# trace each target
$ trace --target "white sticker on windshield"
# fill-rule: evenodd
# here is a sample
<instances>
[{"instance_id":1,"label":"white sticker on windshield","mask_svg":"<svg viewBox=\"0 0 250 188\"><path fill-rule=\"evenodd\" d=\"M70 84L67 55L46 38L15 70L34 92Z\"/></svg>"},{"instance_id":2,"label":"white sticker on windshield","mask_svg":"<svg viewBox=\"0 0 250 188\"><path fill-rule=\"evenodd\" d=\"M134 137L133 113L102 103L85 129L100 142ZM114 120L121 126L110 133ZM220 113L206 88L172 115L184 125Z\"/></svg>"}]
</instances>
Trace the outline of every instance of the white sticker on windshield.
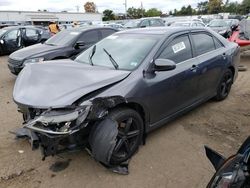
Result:
<instances>
[{"instance_id":1,"label":"white sticker on windshield","mask_svg":"<svg viewBox=\"0 0 250 188\"><path fill-rule=\"evenodd\" d=\"M80 33L78 32L70 32L70 35L78 35Z\"/></svg>"},{"instance_id":2,"label":"white sticker on windshield","mask_svg":"<svg viewBox=\"0 0 250 188\"><path fill-rule=\"evenodd\" d=\"M113 39L111 40L118 38L118 36L114 35L110 35L112 36L108 36L107 39Z\"/></svg>"},{"instance_id":3,"label":"white sticker on windshield","mask_svg":"<svg viewBox=\"0 0 250 188\"><path fill-rule=\"evenodd\" d=\"M185 43L183 42L179 42L181 43L178 43L172 46L172 50L173 48L174 53L177 53L185 49L186 49Z\"/></svg>"}]
</instances>

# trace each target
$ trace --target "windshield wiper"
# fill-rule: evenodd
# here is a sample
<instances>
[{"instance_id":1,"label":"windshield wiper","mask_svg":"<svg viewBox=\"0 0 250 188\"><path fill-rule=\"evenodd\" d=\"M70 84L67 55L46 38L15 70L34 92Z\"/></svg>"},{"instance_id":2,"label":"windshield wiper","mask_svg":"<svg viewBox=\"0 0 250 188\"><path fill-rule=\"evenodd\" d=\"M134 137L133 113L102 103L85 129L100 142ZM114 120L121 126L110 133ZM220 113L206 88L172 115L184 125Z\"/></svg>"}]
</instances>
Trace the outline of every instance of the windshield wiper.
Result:
<instances>
[{"instance_id":1,"label":"windshield wiper","mask_svg":"<svg viewBox=\"0 0 250 188\"><path fill-rule=\"evenodd\" d=\"M104 48L103 47L104 52L109 56L109 58L115 69L118 69L119 67L119 66L114 59L110 53L108 53L108 51Z\"/></svg>"},{"instance_id":2,"label":"windshield wiper","mask_svg":"<svg viewBox=\"0 0 250 188\"><path fill-rule=\"evenodd\" d=\"M94 45L91 52L89 56L89 63L93 66L94 65L92 59L96 51L96 45Z\"/></svg>"}]
</instances>

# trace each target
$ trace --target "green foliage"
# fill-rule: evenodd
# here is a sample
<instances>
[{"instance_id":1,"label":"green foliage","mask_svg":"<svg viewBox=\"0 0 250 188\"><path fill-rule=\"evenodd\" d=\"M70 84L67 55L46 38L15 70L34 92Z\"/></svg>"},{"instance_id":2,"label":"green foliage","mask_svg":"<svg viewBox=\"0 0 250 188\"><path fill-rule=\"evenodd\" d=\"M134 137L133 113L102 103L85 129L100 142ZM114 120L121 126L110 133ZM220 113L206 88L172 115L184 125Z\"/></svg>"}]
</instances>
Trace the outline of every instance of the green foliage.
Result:
<instances>
[{"instance_id":1,"label":"green foliage","mask_svg":"<svg viewBox=\"0 0 250 188\"><path fill-rule=\"evenodd\" d=\"M242 5L241 3L240 11L242 14L246 14L250 13L250 0L243 0Z\"/></svg>"},{"instance_id":2,"label":"green foliage","mask_svg":"<svg viewBox=\"0 0 250 188\"><path fill-rule=\"evenodd\" d=\"M208 1L206 1L198 3L197 8L198 9L197 14L207 14L208 12Z\"/></svg>"},{"instance_id":3,"label":"green foliage","mask_svg":"<svg viewBox=\"0 0 250 188\"><path fill-rule=\"evenodd\" d=\"M218 14L218 13L222 12L222 8L223 2L222 0L209 0L208 5L208 12L211 14Z\"/></svg>"},{"instance_id":4,"label":"green foliage","mask_svg":"<svg viewBox=\"0 0 250 188\"><path fill-rule=\"evenodd\" d=\"M127 13L129 17L134 18L141 18L145 16L145 9L137 8L139 9L132 7L130 8L128 8Z\"/></svg>"},{"instance_id":5,"label":"green foliage","mask_svg":"<svg viewBox=\"0 0 250 188\"><path fill-rule=\"evenodd\" d=\"M152 8L150 9L145 12L145 16L148 17L156 17L161 15L163 13L161 11L155 8Z\"/></svg>"},{"instance_id":6,"label":"green foliage","mask_svg":"<svg viewBox=\"0 0 250 188\"><path fill-rule=\"evenodd\" d=\"M103 21L115 20L115 16L113 11L108 9L107 9L103 11Z\"/></svg>"}]
</instances>

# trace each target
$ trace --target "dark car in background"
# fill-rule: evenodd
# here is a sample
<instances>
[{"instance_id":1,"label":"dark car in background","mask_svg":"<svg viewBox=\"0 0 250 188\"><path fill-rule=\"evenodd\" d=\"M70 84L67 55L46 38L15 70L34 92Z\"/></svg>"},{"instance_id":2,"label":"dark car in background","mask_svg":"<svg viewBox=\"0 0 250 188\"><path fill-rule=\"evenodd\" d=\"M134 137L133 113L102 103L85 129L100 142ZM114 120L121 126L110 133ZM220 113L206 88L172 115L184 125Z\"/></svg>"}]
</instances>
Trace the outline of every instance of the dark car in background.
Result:
<instances>
[{"instance_id":1,"label":"dark car in background","mask_svg":"<svg viewBox=\"0 0 250 188\"><path fill-rule=\"evenodd\" d=\"M211 21L207 26L221 35L226 38L229 38L232 34L233 31L238 27L239 23L240 22L236 19L215 19Z\"/></svg>"},{"instance_id":2,"label":"dark car in background","mask_svg":"<svg viewBox=\"0 0 250 188\"><path fill-rule=\"evenodd\" d=\"M0 29L0 55L4 55L9 54L21 48L35 44L45 42L49 37L50 39L51 35L47 30L33 26L14 26L10 27L7 27Z\"/></svg>"},{"instance_id":3,"label":"dark car in background","mask_svg":"<svg viewBox=\"0 0 250 188\"><path fill-rule=\"evenodd\" d=\"M71 58L75 56L79 53L88 48L100 40L112 34L118 30L113 28L103 27L85 27L83 28L79 28L67 29L60 32L52 37L48 40L46 42L30 46L26 48L21 49L13 53L9 57L8 62L8 66L11 72L16 75L20 72L25 65L29 63L35 63L48 60L60 59Z\"/></svg>"},{"instance_id":4,"label":"dark car in background","mask_svg":"<svg viewBox=\"0 0 250 188\"><path fill-rule=\"evenodd\" d=\"M27 64L17 78L12 96L24 118L24 128L34 147L42 147L44 157L54 155L68 149L88 148L94 158L109 167L120 165L132 156L143 142L147 133L163 125L172 119L188 111L212 98L218 101L224 100L229 94L232 85L237 77L240 51L238 44L230 42L218 34L207 28L160 27L156 28L135 29L119 32L107 37L80 54L75 60L57 60L57 62L48 62L33 64Z\"/></svg>"},{"instance_id":5,"label":"dark car in background","mask_svg":"<svg viewBox=\"0 0 250 188\"><path fill-rule=\"evenodd\" d=\"M128 21L124 26L124 28L130 29L131 28L137 28L154 27L158 27L165 26L165 25L164 21L160 18L140 18L142 19L132 20Z\"/></svg>"}]
</instances>

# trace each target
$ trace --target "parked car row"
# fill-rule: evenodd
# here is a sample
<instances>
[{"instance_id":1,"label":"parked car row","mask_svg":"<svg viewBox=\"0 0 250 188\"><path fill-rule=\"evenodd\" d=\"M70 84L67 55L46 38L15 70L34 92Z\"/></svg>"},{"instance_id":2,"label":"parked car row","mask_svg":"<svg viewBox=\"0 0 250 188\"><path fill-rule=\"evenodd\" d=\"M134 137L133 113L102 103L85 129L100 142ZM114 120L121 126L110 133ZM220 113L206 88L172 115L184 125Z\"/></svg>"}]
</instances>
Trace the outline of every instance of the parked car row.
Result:
<instances>
[{"instance_id":1,"label":"parked car row","mask_svg":"<svg viewBox=\"0 0 250 188\"><path fill-rule=\"evenodd\" d=\"M37 63L42 61L60 59L73 58L79 53L85 50L100 40L118 31L118 30L112 28L98 27L88 27L84 28L79 28L63 30L57 34L50 38L45 42L30 46L19 50L13 53L9 57L8 62L8 66L11 72L16 75L21 71L26 64L31 63Z\"/></svg>"},{"instance_id":2,"label":"parked car row","mask_svg":"<svg viewBox=\"0 0 250 188\"><path fill-rule=\"evenodd\" d=\"M29 138L33 148L42 148L42 154L44 158L69 150L87 149L95 159L112 171L124 174L128 173L128 169L124 165L136 152L145 140L148 133L175 118L212 98L218 101L226 99L237 76L240 51L238 45L229 41L210 29L197 27L156 27L133 29L129 29L118 32L114 29L103 27L94 29L80 29L66 30L54 36L43 44L39 44L16 52L10 56L10 61L20 59L25 66L18 76L13 91L13 98L23 116L23 128L17 132L17 136ZM73 60L69 59L39 62L46 59L57 56L60 44L66 44L61 49L65 55L67 50L77 47L87 47ZM33 49L48 49L52 53L46 52L39 53ZM95 42L93 38L93 32L97 33Z\"/></svg>"}]
</instances>

